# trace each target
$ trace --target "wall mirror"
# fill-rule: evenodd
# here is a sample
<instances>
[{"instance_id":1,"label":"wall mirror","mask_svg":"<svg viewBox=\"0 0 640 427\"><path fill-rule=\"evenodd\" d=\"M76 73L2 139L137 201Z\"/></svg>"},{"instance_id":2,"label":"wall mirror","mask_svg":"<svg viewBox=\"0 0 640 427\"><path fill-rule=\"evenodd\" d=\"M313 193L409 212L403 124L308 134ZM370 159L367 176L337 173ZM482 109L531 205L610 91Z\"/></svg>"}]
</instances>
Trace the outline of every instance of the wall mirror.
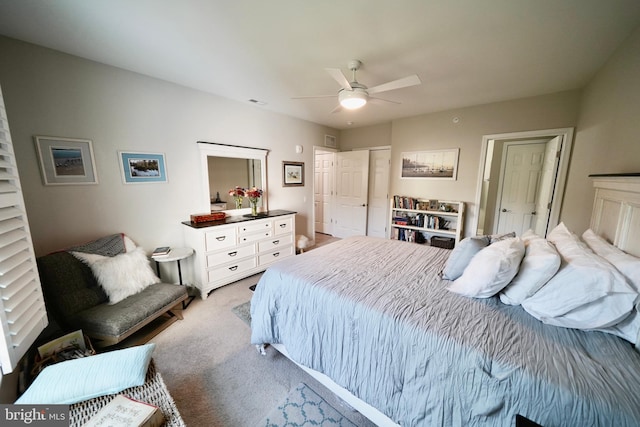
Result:
<instances>
[{"instance_id":1,"label":"wall mirror","mask_svg":"<svg viewBox=\"0 0 640 427\"><path fill-rule=\"evenodd\" d=\"M224 211L231 215L237 215L249 212L250 207L248 198L243 198L241 208L237 209L234 197L229 195L229 190L238 186L245 189L255 187L263 190L263 194L258 203L258 208L264 211L268 210L267 191L266 158L269 150L264 149L245 147L198 141L201 158L201 167L203 178L202 186L203 190L202 199L203 212L212 211Z\"/></svg>"}]
</instances>

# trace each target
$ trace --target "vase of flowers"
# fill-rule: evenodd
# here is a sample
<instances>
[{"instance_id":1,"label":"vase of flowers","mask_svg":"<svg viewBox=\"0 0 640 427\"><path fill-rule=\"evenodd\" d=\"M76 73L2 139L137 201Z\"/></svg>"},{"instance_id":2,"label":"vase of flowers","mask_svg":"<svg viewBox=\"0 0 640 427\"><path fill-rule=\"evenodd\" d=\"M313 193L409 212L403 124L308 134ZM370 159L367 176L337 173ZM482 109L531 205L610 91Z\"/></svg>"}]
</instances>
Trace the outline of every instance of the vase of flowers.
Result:
<instances>
[{"instance_id":1,"label":"vase of flowers","mask_svg":"<svg viewBox=\"0 0 640 427\"><path fill-rule=\"evenodd\" d=\"M236 209L241 209L242 207L242 201L246 194L244 189L238 186L234 187L236 188L230 189L228 194L234 198L235 202Z\"/></svg>"},{"instance_id":2,"label":"vase of flowers","mask_svg":"<svg viewBox=\"0 0 640 427\"><path fill-rule=\"evenodd\" d=\"M259 200L262 195L262 190L255 187L252 188L245 191L246 197L248 197L250 202L251 210L251 215L253 216L257 216L257 204Z\"/></svg>"}]
</instances>

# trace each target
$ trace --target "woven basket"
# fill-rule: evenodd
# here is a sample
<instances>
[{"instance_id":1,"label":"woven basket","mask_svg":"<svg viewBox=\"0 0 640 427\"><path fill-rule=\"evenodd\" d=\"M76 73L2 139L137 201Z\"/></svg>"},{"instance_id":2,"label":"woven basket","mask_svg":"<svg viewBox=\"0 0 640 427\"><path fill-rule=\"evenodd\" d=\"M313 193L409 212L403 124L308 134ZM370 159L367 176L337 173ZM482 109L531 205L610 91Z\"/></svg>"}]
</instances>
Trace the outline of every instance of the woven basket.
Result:
<instances>
[{"instance_id":1,"label":"woven basket","mask_svg":"<svg viewBox=\"0 0 640 427\"><path fill-rule=\"evenodd\" d=\"M38 375L45 367L62 361L95 355L96 352L88 336L84 335L84 340L86 349L82 349L77 345L71 345L55 351L55 352L43 358L38 354L35 355L33 366L31 370L31 375L34 377Z\"/></svg>"}]
</instances>

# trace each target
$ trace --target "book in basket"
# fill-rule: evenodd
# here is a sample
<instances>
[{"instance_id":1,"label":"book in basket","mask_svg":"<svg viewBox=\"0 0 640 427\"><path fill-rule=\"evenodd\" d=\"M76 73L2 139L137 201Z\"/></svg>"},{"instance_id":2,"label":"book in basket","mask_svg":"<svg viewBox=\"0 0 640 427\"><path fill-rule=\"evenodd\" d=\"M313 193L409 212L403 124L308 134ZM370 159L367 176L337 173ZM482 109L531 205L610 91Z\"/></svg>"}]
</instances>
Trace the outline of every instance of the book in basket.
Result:
<instances>
[{"instance_id":1,"label":"book in basket","mask_svg":"<svg viewBox=\"0 0 640 427\"><path fill-rule=\"evenodd\" d=\"M132 399L123 395L117 395L114 399L98 411L83 427L159 427L163 425L165 420L161 410L156 406L143 402Z\"/></svg>"}]
</instances>

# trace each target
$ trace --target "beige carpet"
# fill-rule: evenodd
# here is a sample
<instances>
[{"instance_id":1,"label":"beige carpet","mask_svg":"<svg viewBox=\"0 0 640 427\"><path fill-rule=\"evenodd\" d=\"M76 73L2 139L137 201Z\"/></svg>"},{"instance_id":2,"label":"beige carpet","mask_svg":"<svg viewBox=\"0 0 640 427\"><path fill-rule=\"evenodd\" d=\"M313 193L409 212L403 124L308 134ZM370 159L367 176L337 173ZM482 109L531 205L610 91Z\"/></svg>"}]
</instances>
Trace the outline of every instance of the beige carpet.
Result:
<instances>
[{"instance_id":1,"label":"beige carpet","mask_svg":"<svg viewBox=\"0 0 640 427\"><path fill-rule=\"evenodd\" d=\"M251 298L250 285L257 283L260 274L214 290L205 301L198 298L184 311L184 320L176 322L153 339L157 346L153 356L187 426L234 427L251 426L257 423L286 397L290 389L303 382L309 385L324 399L358 426L374 426L369 421L272 348L268 348L267 356L261 356L250 343L250 328L230 310Z\"/></svg>"}]
</instances>

